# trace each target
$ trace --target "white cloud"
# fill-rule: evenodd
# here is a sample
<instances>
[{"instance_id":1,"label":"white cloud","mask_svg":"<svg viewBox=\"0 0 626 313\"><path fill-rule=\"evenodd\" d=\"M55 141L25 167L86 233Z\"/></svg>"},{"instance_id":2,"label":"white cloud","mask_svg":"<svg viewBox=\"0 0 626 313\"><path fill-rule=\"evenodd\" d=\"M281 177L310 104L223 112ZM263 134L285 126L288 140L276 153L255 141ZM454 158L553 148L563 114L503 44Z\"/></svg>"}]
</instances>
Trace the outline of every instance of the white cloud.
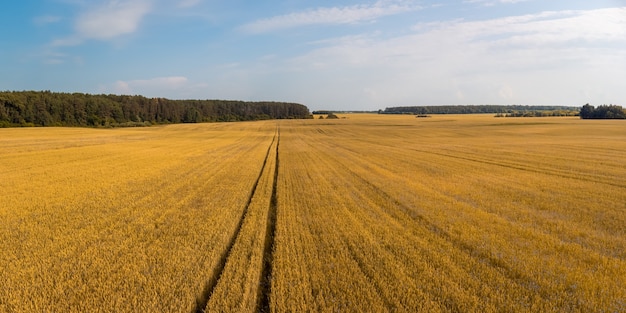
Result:
<instances>
[{"instance_id":1,"label":"white cloud","mask_svg":"<svg viewBox=\"0 0 626 313\"><path fill-rule=\"evenodd\" d=\"M195 6L201 3L203 1L201 0L180 0L178 6L182 8L187 8Z\"/></svg>"},{"instance_id":2,"label":"white cloud","mask_svg":"<svg viewBox=\"0 0 626 313\"><path fill-rule=\"evenodd\" d=\"M25 55L26 58L30 58L39 60L42 64L47 65L74 64L72 65L83 66L84 62L83 58L78 56L74 56L70 54L57 51L53 49L48 48L44 48L35 52Z\"/></svg>"},{"instance_id":3,"label":"white cloud","mask_svg":"<svg viewBox=\"0 0 626 313\"><path fill-rule=\"evenodd\" d=\"M549 12L479 21L449 21L415 25L413 34L400 37L381 39L378 34L338 38L334 40L317 42L321 47L288 61L286 71L294 71L294 77L302 77L294 87L294 94L308 92L300 86L314 86L325 91L312 95L314 102L332 105L386 103L390 105L457 104L463 100L467 104L493 103L552 104L575 104L579 102L612 103L623 101L623 96L615 94L618 82L623 82L626 78L626 7L584 11ZM605 97L601 99L584 99L589 94Z\"/></svg>"},{"instance_id":4,"label":"white cloud","mask_svg":"<svg viewBox=\"0 0 626 313\"><path fill-rule=\"evenodd\" d=\"M137 31L142 20L151 10L152 4L150 0L129 0L125 1L117 0L108 0L95 6L90 6L77 17L74 24L75 33L63 38L53 40L50 45L54 47L63 46L74 46L82 44L86 40L94 39L97 40L111 40L120 36L130 34Z\"/></svg>"},{"instance_id":5,"label":"white cloud","mask_svg":"<svg viewBox=\"0 0 626 313\"><path fill-rule=\"evenodd\" d=\"M83 44L86 40L96 40L109 41L125 35L129 35L138 31L142 22L148 14L152 12L157 4L166 8L166 1L154 0L103 0L97 1L65 0L66 3L79 6L83 8L81 12L74 20L74 33L62 38L54 39L49 45L54 47L69 46L75 46ZM190 8L201 4L204 0L178 0L174 5L181 9ZM51 16L42 16L34 19L35 24L42 25L60 21L61 17Z\"/></svg>"},{"instance_id":6,"label":"white cloud","mask_svg":"<svg viewBox=\"0 0 626 313\"><path fill-rule=\"evenodd\" d=\"M159 77L150 79L138 80L132 80L126 81L120 80L110 85L106 85L100 86L100 92L120 94L137 94L146 95L163 96L164 93L172 91L180 91L189 87L188 85L189 81L187 77L181 76L170 76L168 77Z\"/></svg>"},{"instance_id":7,"label":"white cloud","mask_svg":"<svg viewBox=\"0 0 626 313\"><path fill-rule=\"evenodd\" d=\"M464 0L464 3L475 3L480 4L484 6L492 6L498 4L512 4L529 1L531 0Z\"/></svg>"},{"instance_id":8,"label":"white cloud","mask_svg":"<svg viewBox=\"0 0 626 313\"><path fill-rule=\"evenodd\" d=\"M117 94L122 94L126 95L133 94L133 92L131 88L129 83L124 81L118 81L114 83L112 90Z\"/></svg>"},{"instance_id":9,"label":"white cloud","mask_svg":"<svg viewBox=\"0 0 626 313\"><path fill-rule=\"evenodd\" d=\"M242 26L241 29L246 32L253 33L261 33L290 28L309 25L324 24L348 24L374 20L381 17L393 15L419 9L419 7L407 1L379 1L371 5L358 5L339 7L317 8L317 9L277 16L256 21Z\"/></svg>"},{"instance_id":10,"label":"white cloud","mask_svg":"<svg viewBox=\"0 0 626 313\"><path fill-rule=\"evenodd\" d=\"M44 64L52 65L61 64L65 63L68 57L68 55L67 54L51 52L47 52L42 55Z\"/></svg>"},{"instance_id":11,"label":"white cloud","mask_svg":"<svg viewBox=\"0 0 626 313\"><path fill-rule=\"evenodd\" d=\"M75 46L79 45L83 43L84 39L78 36L74 35L73 36L67 37L61 39L57 39L53 40L50 44L50 46L54 47L69 46Z\"/></svg>"},{"instance_id":12,"label":"white cloud","mask_svg":"<svg viewBox=\"0 0 626 313\"><path fill-rule=\"evenodd\" d=\"M77 20L75 26L77 32L81 38L107 40L119 36L135 32L142 19L150 10L151 6L150 2L144 0L122 1L113 0L108 2L104 5L91 10L81 15Z\"/></svg>"},{"instance_id":13,"label":"white cloud","mask_svg":"<svg viewBox=\"0 0 626 313\"><path fill-rule=\"evenodd\" d=\"M520 46L526 48L530 46L552 46L579 41L589 42L598 41L623 41L626 37L626 8L614 8L588 11L560 11L544 12L537 14L508 17L490 20L469 22L461 20L443 23L431 23L414 25L413 29L424 34L436 34L455 39L467 43L478 42L489 43L495 46Z\"/></svg>"}]
</instances>

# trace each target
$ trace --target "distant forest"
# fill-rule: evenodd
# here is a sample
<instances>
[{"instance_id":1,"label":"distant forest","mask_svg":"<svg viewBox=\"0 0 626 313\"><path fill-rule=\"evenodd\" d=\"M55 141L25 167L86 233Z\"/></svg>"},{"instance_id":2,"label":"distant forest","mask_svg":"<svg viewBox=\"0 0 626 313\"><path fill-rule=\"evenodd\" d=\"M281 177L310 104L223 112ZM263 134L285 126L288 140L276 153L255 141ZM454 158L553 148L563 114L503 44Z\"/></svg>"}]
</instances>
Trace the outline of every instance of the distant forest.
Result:
<instances>
[{"instance_id":1,"label":"distant forest","mask_svg":"<svg viewBox=\"0 0 626 313\"><path fill-rule=\"evenodd\" d=\"M443 106L420 106L398 107L390 107L380 111L381 114L413 114L417 115L432 114L471 114L488 113L507 114L510 116L523 116L532 112L533 117L538 114L535 112L544 112L549 111L551 115L577 115L579 111L579 107L563 106L537 106L515 105L445 105Z\"/></svg>"},{"instance_id":2,"label":"distant forest","mask_svg":"<svg viewBox=\"0 0 626 313\"><path fill-rule=\"evenodd\" d=\"M582 107L580 114L581 119L626 119L626 111L621 106L613 105L601 105L597 107L587 104Z\"/></svg>"},{"instance_id":3,"label":"distant forest","mask_svg":"<svg viewBox=\"0 0 626 313\"><path fill-rule=\"evenodd\" d=\"M272 119L295 119L312 118L308 108L302 104L278 102L251 102L224 100L171 100L163 98L148 98L141 96L117 95L94 95L79 93L58 93L47 91L8 91L0 93L0 127L27 126L79 126L102 127L145 126L155 124L211 122L242 121Z\"/></svg>"}]
</instances>

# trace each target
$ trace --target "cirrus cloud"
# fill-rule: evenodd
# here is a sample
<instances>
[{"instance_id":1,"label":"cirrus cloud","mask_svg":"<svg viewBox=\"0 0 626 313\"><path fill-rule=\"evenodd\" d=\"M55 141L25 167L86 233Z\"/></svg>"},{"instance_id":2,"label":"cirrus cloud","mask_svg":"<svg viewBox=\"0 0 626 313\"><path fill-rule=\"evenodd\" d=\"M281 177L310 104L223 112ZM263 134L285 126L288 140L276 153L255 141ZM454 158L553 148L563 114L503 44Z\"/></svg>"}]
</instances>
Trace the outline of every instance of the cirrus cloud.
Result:
<instances>
[{"instance_id":1,"label":"cirrus cloud","mask_svg":"<svg viewBox=\"0 0 626 313\"><path fill-rule=\"evenodd\" d=\"M335 24L349 24L374 20L378 18L408 12L422 8L409 1L379 1L375 3L367 5L357 5L341 7L324 7L311 10L272 17L271 18L261 19L251 23L243 25L240 29L249 33L263 33L278 30L310 25Z\"/></svg>"},{"instance_id":2,"label":"cirrus cloud","mask_svg":"<svg viewBox=\"0 0 626 313\"><path fill-rule=\"evenodd\" d=\"M62 17L53 15L46 15L42 16L38 16L33 19L34 24L40 26L44 26L50 24L56 23L62 20Z\"/></svg>"},{"instance_id":3,"label":"cirrus cloud","mask_svg":"<svg viewBox=\"0 0 626 313\"><path fill-rule=\"evenodd\" d=\"M473 3L480 4L484 6L493 6L497 4L512 4L529 1L530 0L464 0L465 3Z\"/></svg>"}]
</instances>

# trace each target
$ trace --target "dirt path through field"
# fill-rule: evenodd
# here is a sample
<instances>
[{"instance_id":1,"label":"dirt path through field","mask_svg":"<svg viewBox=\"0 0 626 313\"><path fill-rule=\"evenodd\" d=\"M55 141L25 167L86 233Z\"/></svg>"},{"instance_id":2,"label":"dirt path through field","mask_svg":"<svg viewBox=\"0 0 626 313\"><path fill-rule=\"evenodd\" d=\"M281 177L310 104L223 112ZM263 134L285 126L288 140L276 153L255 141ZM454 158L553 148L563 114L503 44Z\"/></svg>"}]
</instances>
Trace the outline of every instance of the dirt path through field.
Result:
<instances>
[{"instance_id":1,"label":"dirt path through field","mask_svg":"<svg viewBox=\"0 0 626 313\"><path fill-rule=\"evenodd\" d=\"M276 220L276 189L278 173L280 130L277 126L274 136L269 146L262 166L256 181L251 190L250 195L229 244L222 255L221 259L206 287L201 300L196 305L195 312L222 310L226 307L239 311L268 311L271 291L272 251Z\"/></svg>"}]
</instances>

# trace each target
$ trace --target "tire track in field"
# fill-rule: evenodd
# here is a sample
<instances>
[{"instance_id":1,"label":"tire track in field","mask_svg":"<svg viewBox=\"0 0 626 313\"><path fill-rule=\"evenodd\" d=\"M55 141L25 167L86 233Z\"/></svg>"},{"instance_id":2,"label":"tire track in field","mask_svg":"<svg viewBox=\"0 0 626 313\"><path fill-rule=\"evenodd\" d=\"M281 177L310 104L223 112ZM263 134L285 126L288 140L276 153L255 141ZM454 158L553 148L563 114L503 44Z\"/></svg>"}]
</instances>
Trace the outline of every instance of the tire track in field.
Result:
<instances>
[{"instance_id":1,"label":"tire track in field","mask_svg":"<svg viewBox=\"0 0 626 313\"><path fill-rule=\"evenodd\" d=\"M279 157L280 135L280 128L277 128L276 155L275 166L270 204L266 225L266 234L264 243L263 258L263 265L259 285L259 291L257 312L270 312L270 303L272 274L273 252L277 216L277 185L279 170Z\"/></svg>"},{"instance_id":2,"label":"tire track in field","mask_svg":"<svg viewBox=\"0 0 626 313\"><path fill-rule=\"evenodd\" d=\"M279 130L278 127L268 148L261 168L258 176L253 186L238 222L225 250L221 255L219 261L205 287L200 297L196 301L196 305L193 312L198 313L203 313L212 295L214 290L224 271L227 262L237 238L239 235L253 198L269 159L272 147L279 138ZM270 255L271 257L271 247L273 244L273 238L275 226L275 206L276 180L278 172L278 164L276 164L273 186L272 197L272 202L275 205L270 205L270 211L268 215L268 222L271 220L274 222L271 228L271 239L269 245ZM265 239L265 249L267 250L269 232ZM267 251L264 250L264 267L263 272L265 272L266 263L265 256ZM276 154L276 160L278 163L278 154ZM271 259L269 265L271 274ZM276 148L276 152L278 152L278 142ZM262 294L262 298L265 298L266 294ZM269 298L269 292L266 297ZM263 275L261 280L264 280ZM269 222L268 229L270 229Z\"/></svg>"}]
</instances>

